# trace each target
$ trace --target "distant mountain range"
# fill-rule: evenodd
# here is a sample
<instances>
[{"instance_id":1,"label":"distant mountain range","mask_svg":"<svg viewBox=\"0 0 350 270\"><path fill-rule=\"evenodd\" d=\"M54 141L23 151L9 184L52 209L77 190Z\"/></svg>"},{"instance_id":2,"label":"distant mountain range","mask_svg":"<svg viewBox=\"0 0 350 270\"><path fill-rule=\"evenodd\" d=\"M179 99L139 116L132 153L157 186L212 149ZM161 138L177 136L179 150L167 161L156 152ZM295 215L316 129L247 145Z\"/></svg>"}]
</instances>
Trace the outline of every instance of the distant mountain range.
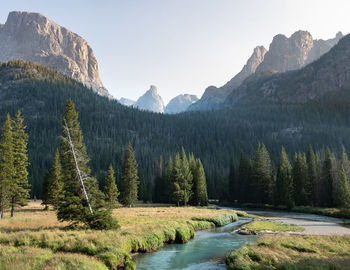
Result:
<instances>
[{"instance_id":1,"label":"distant mountain range","mask_svg":"<svg viewBox=\"0 0 350 270\"><path fill-rule=\"evenodd\" d=\"M150 89L146 91L144 95L143 95L136 101L131 100L126 98L122 98L118 101L123 105L140 109L146 111L159 113L174 114L180 113L186 111L190 105L197 101L198 101L198 97L194 95L187 94L179 95L172 99L170 101L167 106L165 106L162 97L158 93L157 86L151 85Z\"/></svg>"},{"instance_id":2,"label":"distant mountain range","mask_svg":"<svg viewBox=\"0 0 350 270\"><path fill-rule=\"evenodd\" d=\"M245 79L254 74L260 77L264 74L281 73L299 69L312 62L318 59L324 54L328 52L343 36L342 32L337 33L335 38L327 40L314 40L309 32L305 31L297 31L289 38L280 34L274 37L268 51L263 46L259 46L255 48L252 55L248 60L246 64L240 72L227 83L223 86L219 88L212 86L208 87L199 101L189 107L189 111L200 110L209 110L222 108L227 97L237 88L241 86Z\"/></svg>"}]
</instances>

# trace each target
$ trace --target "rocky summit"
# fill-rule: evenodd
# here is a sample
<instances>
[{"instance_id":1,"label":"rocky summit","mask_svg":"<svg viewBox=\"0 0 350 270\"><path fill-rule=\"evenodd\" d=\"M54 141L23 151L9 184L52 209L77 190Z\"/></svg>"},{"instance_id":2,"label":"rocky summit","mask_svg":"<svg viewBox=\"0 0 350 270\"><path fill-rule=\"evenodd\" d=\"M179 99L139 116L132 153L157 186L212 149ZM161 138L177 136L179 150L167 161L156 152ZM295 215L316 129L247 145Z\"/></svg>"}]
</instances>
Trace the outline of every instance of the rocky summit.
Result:
<instances>
[{"instance_id":1,"label":"rocky summit","mask_svg":"<svg viewBox=\"0 0 350 270\"><path fill-rule=\"evenodd\" d=\"M279 34L274 37L269 47L268 52L264 47L260 46L255 48L253 53L242 70L227 83L223 86L219 88L212 86L208 87L199 101L190 106L188 110L209 110L222 108L224 102L228 96L236 98L241 95L246 94L241 91L247 86L240 87L244 81L251 76L255 76L255 79L260 79L263 77L276 73L281 73L299 69L313 62L329 51L332 47L336 45L343 36L342 32L338 32L334 38L326 40L319 39L314 40L309 32L300 30L296 32L288 38L285 35ZM234 93L238 87L240 89L239 93ZM255 80L249 79L248 84Z\"/></svg>"},{"instance_id":2,"label":"rocky summit","mask_svg":"<svg viewBox=\"0 0 350 270\"><path fill-rule=\"evenodd\" d=\"M199 101L191 105L188 110L208 110L215 109L219 108L226 98L230 93L231 89L239 86L246 78L255 73L257 68L263 61L265 55L267 51L263 46L259 46L254 49L252 54L240 72L228 82L223 86L219 88L212 86L208 87Z\"/></svg>"},{"instance_id":3,"label":"rocky summit","mask_svg":"<svg viewBox=\"0 0 350 270\"><path fill-rule=\"evenodd\" d=\"M50 67L59 72L63 73L91 88L100 95L112 97L104 87L99 76L98 64L92 49L82 37L55 23L39 13L21 12L16 12L9 13L6 23L0 26L0 61L5 61L17 59L35 62Z\"/></svg>"},{"instance_id":4,"label":"rocky summit","mask_svg":"<svg viewBox=\"0 0 350 270\"><path fill-rule=\"evenodd\" d=\"M150 89L143 95L139 98L133 106L133 107L137 108L141 110L149 111L159 113L164 113L164 105L163 101L161 97L158 93L157 87L153 85L151 85Z\"/></svg>"},{"instance_id":5,"label":"rocky summit","mask_svg":"<svg viewBox=\"0 0 350 270\"><path fill-rule=\"evenodd\" d=\"M190 105L197 101L198 101L198 97L196 95L184 94L183 95L179 95L172 99L170 101L166 107L165 108L165 113L170 114L174 114L183 112L187 110Z\"/></svg>"}]
</instances>

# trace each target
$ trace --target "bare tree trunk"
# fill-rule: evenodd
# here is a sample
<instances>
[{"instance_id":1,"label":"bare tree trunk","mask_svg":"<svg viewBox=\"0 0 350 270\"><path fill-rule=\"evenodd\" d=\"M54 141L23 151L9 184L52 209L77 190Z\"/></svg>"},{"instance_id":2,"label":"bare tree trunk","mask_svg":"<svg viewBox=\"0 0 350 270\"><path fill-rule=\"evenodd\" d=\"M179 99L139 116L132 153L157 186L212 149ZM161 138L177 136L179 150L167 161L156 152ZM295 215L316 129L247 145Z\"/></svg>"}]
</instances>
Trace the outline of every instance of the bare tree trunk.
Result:
<instances>
[{"instance_id":1,"label":"bare tree trunk","mask_svg":"<svg viewBox=\"0 0 350 270\"><path fill-rule=\"evenodd\" d=\"M93 216L93 211L91 206L90 203L87 192L86 191L82 175L77 161L77 157L76 157L74 145L72 141L70 136L70 132L65 119L64 118L65 127L68 137L68 142L70 146L73 156L77 172L79 179L81 183L85 199L86 199L90 212Z\"/></svg>"}]
</instances>

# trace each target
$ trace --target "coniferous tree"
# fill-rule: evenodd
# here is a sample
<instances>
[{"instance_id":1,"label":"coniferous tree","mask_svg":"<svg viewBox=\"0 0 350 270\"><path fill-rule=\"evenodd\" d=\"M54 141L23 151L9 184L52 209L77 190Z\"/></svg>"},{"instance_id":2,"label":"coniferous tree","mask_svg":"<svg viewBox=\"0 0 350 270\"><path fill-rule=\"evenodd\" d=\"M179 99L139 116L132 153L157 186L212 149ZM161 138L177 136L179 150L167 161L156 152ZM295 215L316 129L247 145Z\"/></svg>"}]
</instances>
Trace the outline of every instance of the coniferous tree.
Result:
<instances>
[{"instance_id":1,"label":"coniferous tree","mask_svg":"<svg viewBox=\"0 0 350 270\"><path fill-rule=\"evenodd\" d=\"M125 157L122 170L122 182L121 201L124 206L132 207L137 199L138 197L138 187L139 183L138 178L139 180L138 173L138 166L136 161L135 156L131 143L129 142L125 152Z\"/></svg>"},{"instance_id":2,"label":"coniferous tree","mask_svg":"<svg viewBox=\"0 0 350 270\"><path fill-rule=\"evenodd\" d=\"M284 205L289 207L293 207L292 192L293 192L292 187L291 166L288 157L284 148L283 146L282 148L277 173L275 191L275 204L278 205Z\"/></svg>"},{"instance_id":3,"label":"coniferous tree","mask_svg":"<svg viewBox=\"0 0 350 270\"><path fill-rule=\"evenodd\" d=\"M62 139L60 149L62 169L63 191L57 211L57 216L59 221L67 221L74 225L79 223L83 223L93 229L106 229L119 227L116 221L111 215L111 211L105 209L104 194L99 190L97 180L90 175L91 170L88 164L89 160L85 146L83 142L83 137L78 120L78 114L75 109L75 106L70 99L66 106L66 110L63 119Z\"/></svg>"},{"instance_id":4,"label":"coniferous tree","mask_svg":"<svg viewBox=\"0 0 350 270\"><path fill-rule=\"evenodd\" d=\"M306 194L307 187L306 187L308 179L307 171L307 167L306 158L304 154L298 153L299 154L295 154L292 172L293 188L293 198L296 205L306 205L310 204L308 199L309 197L307 193Z\"/></svg>"},{"instance_id":5,"label":"coniferous tree","mask_svg":"<svg viewBox=\"0 0 350 270\"><path fill-rule=\"evenodd\" d=\"M342 208L346 208L350 207L350 192L348 180L343 166L342 164L339 172L339 176L338 189L336 195L336 204L337 206Z\"/></svg>"},{"instance_id":6,"label":"coniferous tree","mask_svg":"<svg viewBox=\"0 0 350 270\"><path fill-rule=\"evenodd\" d=\"M14 210L16 206L25 206L29 197L29 192L30 186L28 182L28 173L27 168L29 164L28 159L27 150L28 136L25 131L26 127L23 123L23 119L20 111L18 111L14 120L13 121L13 141L14 163L14 167L15 171L11 187L11 217L15 216L14 215Z\"/></svg>"},{"instance_id":7,"label":"coniferous tree","mask_svg":"<svg viewBox=\"0 0 350 270\"><path fill-rule=\"evenodd\" d=\"M119 194L120 194L117 187L116 182L114 170L112 164L110 164L107 175L106 180L106 184L104 190L106 203L109 208L113 208L117 206L118 198Z\"/></svg>"},{"instance_id":8,"label":"coniferous tree","mask_svg":"<svg viewBox=\"0 0 350 270\"><path fill-rule=\"evenodd\" d=\"M11 190L13 187L13 182L15 171L14 162L13 139L13 133L10 115L8 113L3 126L1 137L0 150L0 219L2 219L4 214L5 209L9 206L11 195Z\"/></svg>"},{"instance_id":9,"label":"coniferous tree","mask_svg":"<svg viewBox=\"0 0 350 270\"><path fill-rule=\"evenodd\" d=\"M165 167L165 170L163 178L164 184L164 190L163 195L164 193L164 202L169 203L173 202L171 197L172 197L173 190L172 189L172 183L173 165L173 161L172 157L169 157L169 159Z\"/></svg>"},{"instance_id":10,"label":"coniferous tree","mask_svg":"<svg viewBox=\"0 0 350 270\"><path fill-rule=\"evenodd\" d=\"M58 150L56 150L52 166L48 174L47 185L47 194L46 203L52 205L56 210L59 206L59 205L61 198L63 188L62 169L60 158L60 154Z\"/></svg>"},{"instance_id":11,"label":"coniferous tree","mask_svg":"<svg viewBox=\"0 0 350 270\"><path fill-rule=\"evenodd\" d=\"M171 178L172 186L172 200L178 207L180 204L180 202L184 201L184 193L181 184L182 183L184 178L182 172L182 164L181 160L180 155L178 152L175 156L172 168Z\"/></svg>"},{"instance_id":12,"label":"coniferous tree","mask_svg":"<svg viewBox=\"0 0 350 270\"><path fill-rule=\"evenodd\" d=\"M307 177L306 190L307 194L309 194L309 200L313 205L317 205L319 203L318 190L319 186L317 174L318 169L317 168L317 163L316 156L313 150L311 145L310 145L308 150L306 159L307 161L307 167L308 173Z\"/></svg>"},{"instance_id":13,"label":"coniferous tree","mask_svg":"<svg viewBox=\"0 0 350 270\"><path fill-rule=\"evenodd\" d=\"M332 206L333 204L333 186L334 182L333 171L334 162L333 155L330 150L327 147L325 159L323 162L322 168L321 189L320 199L322 206Z\"/></svg>"},{"instance_id":14,"label":"coniferous tree","mask_svg":"<svg viewBox=\"0 0 350 270\"><path fill-rule=\"evenodd\" d=\"M182 172L181 174L183 177L180 182L180 186L183 191L183 202L185 206L186 206L190 199L192 195L193 176L191 171L190 169L190 165L186 154L184 148L182 148L181 155L181 168Z\"/></svg>"},{"instance_id":15,"label":"coniferous tree","mask_svg":"<svg viewBox=\"0 0 350 270\"><path fill-rule=\"evenodd\" d=\"M263 143L259 143L258 147L254 155L252 162L252 180L255 187L254 202L259 203L269 203L272 201L273 189L274 184L272 180L273 179L272 174L272 165L270 157L268 151Z\"/></svg>"},{"instance_id":16,"label":"coniferous tree","mask_svg":"<svg viewBox=\"0 0 350 270\"><path fill-rule=\"evenodd\" d=\"M197 158L195 168L193 172L193 200L192 204L195 205L199 205L204 206L208 205L208 201L207 188L205 172L202 164L199 158L198 160Z\"/></svg>"}]
</instances>

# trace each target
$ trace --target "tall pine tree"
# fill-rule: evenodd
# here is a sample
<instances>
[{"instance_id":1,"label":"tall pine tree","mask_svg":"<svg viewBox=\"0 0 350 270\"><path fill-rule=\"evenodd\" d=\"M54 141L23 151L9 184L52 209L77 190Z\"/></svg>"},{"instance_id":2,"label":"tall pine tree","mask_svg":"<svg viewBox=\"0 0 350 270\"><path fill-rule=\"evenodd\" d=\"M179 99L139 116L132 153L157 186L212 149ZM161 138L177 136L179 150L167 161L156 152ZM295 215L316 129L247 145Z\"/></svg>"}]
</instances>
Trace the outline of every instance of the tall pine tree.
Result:
<instances>
[{"instance_id":1,"label":"tall pine tree","mask_svg":"<svg viewBox=\"0 0 350 270\"><path fill-rule=\"evenodd\" d=\"M310 144L307 154L306 158L307 162L307 167L308 173L307 177L306 190L307 194L309 194L309 201L314 205L315 205L319 204L319 200L318 193L319 185L317 171L318 171L317 166L317 159L311 145Z\"/></svg>"},{"instance_id":2,"label":"tall pine tree","mask_svg":"<svg viewBox=\"0 0 350 270\"><path fill-rule=\"evenodd\" d=\"M138 166L136 161L134 152L132 147L131 142L129 142L125 152L125 157L122 169L122 180L121 201L124 206L129 206L129 207L133 206L138 197L138 187L139 183L138 178L139 180L138 173Z\"/></svg>"},{"instance_id":3,"label":"tall pine tree","mask_svg":"<svg viewBox=\"0 0 350 270\"><path fill-rule=\"evenodd\" d=\"M112 209L113 208L117 206L118 198L119 194L120 194L117 187L116 182L114 170L112 164L110 164L107 175L106 180L106 184L104 189L105 197L106 202L108 207Z\"/></svg>"},{"instance_id":4,"label":"tall pine tree","mask_svg":"<svg viewBox=\"0 0 350 270\"><path fill-rule=\"evenodd\" d=\"M28 173L27 168L29 164L28 159L27 150L28 136L25 131L26 127L23 123L23 118L20 111L18 111L14 120L13 121L13 141L14 163L14 167L15 171L11 188L11 217L15 216L14 215L14 210L16 206L25 206L29 197L29 192L30 186L28 182Z\"/></svg>"},{"instance_id":5,"label":"tall pine tree","mask_svg":"<svg viewBox=\"0 0 350 270\"><path fill-rule=\"evenodd\" d=\"M307 190L308 172L307 164L305 154L297 153L299 154L295 154L292 172L293 186L293 198L296 205L309 205L309 194L307 194Z\"/></svg>"},{"instance_id":6,"label":"tall pine tree","mask_svg":"<svg viewBox=\"0 0 350 270\"><path fill-rule=\"evenodd\" d=\"M47 198L46 200L48 204L50 204L56 209L58 208L61 198L60 198L62 193L63 187L62 170L60 158L60 154L58 150L56 150L56 151L52 165L52 166L47 177Z\"/></svg>"},{"instance_id":7,"label":"tall pine tree","mask_svg":"<svg viewBox=\"0 0 350 270\"><path fill-rule=\"evenodd\" d=\"M273 184L272 165L271 160L268 151L263 143L259 143L259 144L253 158L252 163L252 177L253 183L255 187L255 192L253 202L260 203L272 203L273 191L274 182Z\"/></svg>"},{"instance_id":8,"label":"tall pine tree","mask_svg":"<svg viewBox=\"0 0 350 270\"><path fill-rule=\"evenodd\" d=\"M5 209L9 206L9 202L11 197L11 191L13 187L14 176L15 174L14 160L13 141L13 132L12 127L11 118L9 114L7 114L2 130L0 148L0 219L2 219L4 214Z\"/></svg>"},{"instance_id":9,"label":"tall pine tree","mask_svg":"<svg viewBox=\"0 0 350 270\"><path fill-rule=\"evenodd\" d=\"M197 159L195 164L195 168L193 171L193 197L192 204L196 206L201 205L199 206L204 206L208 205L208 201L207 188L205 172L202 164L200 160L201 159Z\"/></svg>"},{"instance_id":10,"label":"tall pine tree","mask_svg":"<svg viewBox=\"0 0 350 270\"><path fill-rule=\"evenodd\" d=\"M285 150L283 146L282 148L280 158L277 171L276 183L275 190L275 204L278 205L284 205L290 207L294 206L293 205L292 194L293 191L292 186L291 169L291 165Z\"/></svg>"},{"instance_id":11,"label":"tall pine tree","mask_svg":"<svg viewBox=\"0 0 350 270\"><path fill-rule=\"evenodd\" d=\"M343 166L342 164L339 173L339 178L338 187L336 195L336 204L337 206L342 208L346 208L350 207L350 192L348 180Z\"/></svg>"},{"instance_id":12,"label":"tall pine tree","mask_svg":"<svg viewBox=\"0 0 350 270\"><path fill-rule=\"evenodd\" d=\"M70 99L66 106L66 110L63 119L62 139L60 148L63 180L63 191L57 211L57 216L59 221L67 221L74 225L79 223L83 223L93 229L101 229L118 228L117 222L112 217L110 211L105 209L104 194L99 190L96 178L90 175L91 170L88 164L89 160L78 120L78 114L75 109L75 106Z\"/></svg>"},{"instance_id":13,"label":"tall pine tree","mask_svg":"<svg viewBox=\"0 0 350 270\"><path fill-rule=\"evenodd\" d=\"M320 199L322 206L328 206L328 207L333 205L333 190L334 178L333 174L334 164L334 156L331 151L327 147L325 158L323 162L321 180L321 190Z\"/></svg>"}]
</instances>

